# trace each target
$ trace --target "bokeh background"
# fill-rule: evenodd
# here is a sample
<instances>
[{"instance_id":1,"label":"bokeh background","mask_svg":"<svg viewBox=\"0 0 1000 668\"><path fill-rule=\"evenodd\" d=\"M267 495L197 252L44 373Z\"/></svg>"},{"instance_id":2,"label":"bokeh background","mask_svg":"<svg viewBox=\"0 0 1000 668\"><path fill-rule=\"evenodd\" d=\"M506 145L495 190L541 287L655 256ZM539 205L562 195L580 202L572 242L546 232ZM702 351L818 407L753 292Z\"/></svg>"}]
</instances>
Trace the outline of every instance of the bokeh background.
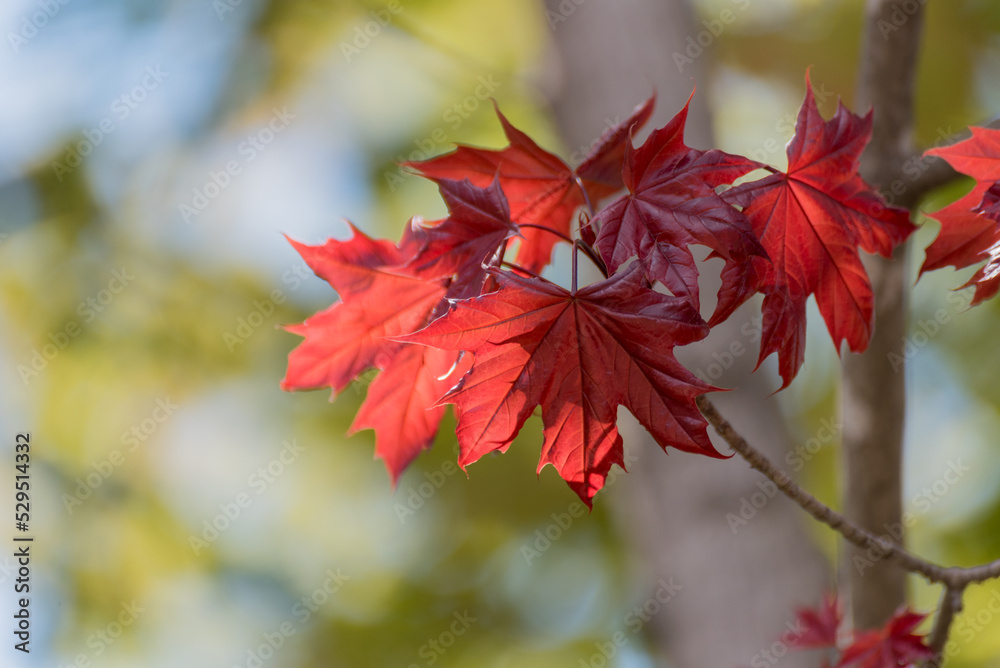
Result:
<instances>
[{"instance_id":1,"label":"bokeh background","mask_svg":"<svg viewBox=\"0 0 1000 668\"><path fill-rule=\"evenodd\" d=\"M372 235L397 238L410 215L438 218L444 211L433 186L400 170L395 162L445 153L455 141L497 147L505 144L488 98L544 146L578 162L589 142L657 87L661 125L697 85L696 146L720 148L782 165L808 66L827 115L839 96L852 105L863 11L858 0L697 0L692 3L506 0L502 2L297 0L6 0L0 8L0 495L12 515L15 433L32 433L31 654L15 653L11 633L4 635L0 666L133 667L686 666L674 620L686 618L723 646L739 629L705 612L699 601L720 601L739 618L753 619L774 590L801 605L813 605L840 565L833 535L795 515L827 575L791 589L779 569L736 571L747 584L732 591L711 573L653 567L641 546L648 533L697 555L730 549L698 539L705 523L729 536L728 518L755 489L718 489L720 502L695 528L631 511L637 475L617 475L589 514L576 513L575 496L550 468L535 476L541 425L534 417L508 452L456 471L453 421L392 491L369 432L344 436L366 389L362 381L330 403L328 392L285 394L277 388L296 338L280 329L333 302L333 291L308 271L281 234L311 243L347 235L346 217ZM995 381L999 301L966 312L967 295L950 292L965 276L941 272L922 278L913 291L912 343L900 346L910 365L906 500L916 519L908 540L916 552L945 563L974 564L1000 555L1000 389ZM929 2L918 98L918 142L930 146L1000 112L1000 6L988 0ZM839 364L819 318L812 316L807 363L791 391L771 398L791 443L813 448L800 477L823 498L836 506L837 437L816 439L824 419L835 419ZM970 588L950 666L1000 666L1000 583ZM625 49L649 57L613 75L635 95L572 108L583 55L610 68ZM0 613L14 626L13 526L0 547ZM785 629L781 623L730 653L736 665L793 665L761 654ZM910 258L914 280L935 222L917 233ZM671 25L650 25L641 5L673 6ZM628 445L640 463L665 458L655 447L638 439ZM931 211L969 187L959 182L921 205ZM752 346L728 387L745 383L757 349ZM913 581L914 602L927 609L938 593ZM772 562L797 549L776 539L766 545ZM746 544L757 530L753 521L729 537ZM770 361L757 374L770 389L777 387ZM966 468L956 484L941 482L954 463ZM618 24L592 27L601 12L618 14ZM687 489L680 482L674 512L683 514ZM783 601L779 619L795 618ZM649 33L674 40L666 49ZM746 467L736 459L713 467Z\"/></svg>"}]
</instances>

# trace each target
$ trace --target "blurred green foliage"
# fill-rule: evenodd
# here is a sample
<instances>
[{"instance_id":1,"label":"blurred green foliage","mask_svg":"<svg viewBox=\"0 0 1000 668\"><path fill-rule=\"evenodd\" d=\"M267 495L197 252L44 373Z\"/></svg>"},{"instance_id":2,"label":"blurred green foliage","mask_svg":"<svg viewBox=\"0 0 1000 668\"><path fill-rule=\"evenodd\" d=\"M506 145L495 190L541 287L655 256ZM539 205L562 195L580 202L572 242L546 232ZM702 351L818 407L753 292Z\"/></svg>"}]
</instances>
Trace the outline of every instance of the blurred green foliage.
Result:
<instances>
[{"instance_id":1,"label":"blurred green foliage","mask_svg":"<svg viewBox=\"0 0 1000 668\"><path fill-rule=\"evenodd\" d=\"M615 486L600 494L594 512L577 516L575 497L550 469L534 475L540 444L539 420L533 418L506 455L486 457L465 474L454 469L454 422L446 422L435 446L391 490L369 432L343 438L365 392L361 381L331 404L325 392L291 395L278 391L286 354L298 341L277 326L298 321L336 298L312 277L301 291L286 272L297 260L278 235L305 213L276 170L268 176L280 202L266 232L244 226L238 207L213 202L214 218L183 225L175 206L236 136L264 124L273 107L289 104L338 140L297 146L294 158L323 162L330 146L343 146L349 177L323 215L336 235L339 216L355 211L367 232L396 238L408 216L444 213L433 187L397 169L394 161L444 152L455 142L501 146L503 137L486 97L496 97L509 117L551 149L561 148L538 81L552 40L538 3L528 0L497 3L406 0L382 27L388 4L330 0L274 0L198 14L220 36L242 20L246 28L221 47L231 66L219 72L206 120L165 139L140 134L128 141L158 146L150 161L91 160L58 179L49 165L77 143L94 116L73 117L79 127L58 128L3 188L7 217L0 213L0 334L9 368L5 383L7 430L32 430L41 626L45 642L29 665L70 665L82 656L97 665L248 666L254 655L274 666L579 666L618 630L629 639L615 665L652 665L643 628L629 625L629 612L648 597L608 510ZM712 75L750 83L782 113L796 112L805 68L850 105L857 65L862 2L761 2L752 15L721 35L710 51ZM995 301L968 313L950 307L945 289L963 279L941 271L915 287L913 323L948 307L951 321L912 356L910 387L932 384L936 391L913 394L914 427L941 420L948 454L994 471L1000 452L992 430L1000 400L991 359L1000 305ZM929 3L918 100L918 139L926 145L990 115L982 70L995 61L1000 11L992 2ZM1000 551L1000 487L965 490L955 518L932 512L917 518L913 546L948 564L994 559ZM796 442L808 442L820 420L836 414L836 364L822 330L812 339L804 393L785 404ZM713 91L721 140L753 146L774 133L774 118L757 125L747 108L760 99L741 94L735 106L724 89ZM980 666L1000 654L1000 621L990 617L973 633L958 633L955 667ZM836 438L804 468L804 480L825 502L837 505ZM908 470L932 481L943 462L914 430ZM221 255L250 235L265 236L281 269L264 266L251 254ZM970 589L958 630L981 618L999 585ZM131 601L144 609L113 643L98 638ZM955 404L990 413L975 432L953 428ZM171 20L176 6L166 2L122 29ZM78 8L77 20L99 21L105 6ZM115 269L134 276L119 293L109 290ZM914 276L930 233L924 229L912 254ZM837 560L833 535L817 528L817 540ZM279 458L289 440L304 450L288 463ZM934 593L915 582L919 602L930 607ZM718 2L698 5L703 19L714 18ZM486 96L475 94L484 77L496 83ZM972 433L976 446L964 452L959 436ZM15 221L13 200L31 203ZM768 21L769 5L785 8ZM161 401L178 407L164 415Z\"/></svg>"}]
</instances>

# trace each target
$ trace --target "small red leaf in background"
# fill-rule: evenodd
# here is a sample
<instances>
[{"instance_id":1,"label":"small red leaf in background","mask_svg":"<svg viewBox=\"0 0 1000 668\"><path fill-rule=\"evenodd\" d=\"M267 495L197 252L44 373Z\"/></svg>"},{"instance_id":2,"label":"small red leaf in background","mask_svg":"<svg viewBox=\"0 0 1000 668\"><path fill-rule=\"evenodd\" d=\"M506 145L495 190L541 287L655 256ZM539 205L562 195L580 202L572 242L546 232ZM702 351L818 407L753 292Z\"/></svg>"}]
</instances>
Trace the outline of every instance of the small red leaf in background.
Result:
<instances>
[{"instance_id":1,"label":"small red leaf in background","mask_svg":"<svg viewBox=\"0 0 1000 668\"><path fill-rule=\"evenodd\" d=\"M476 186L485 187L497 179L510 205L510 216L515 223L546 226L565 236L569 235L573 214L589 200L593 205L621 188L621 159L629 139L629 128L643 126L652 112L654 97L639 106L625 122L611 127L600 139L576 172L560 159L538 146L531 138L513 126L497 108L496 112L509 142L509 146L498 151L461 145L453 152L423 161L402 163L434 181L467 179ZM559 241L559 237L543 230L527 228L520 231L523 238L517 257L518 264L533 272L539 272L550 262L553 247ZM581 180L586 188L586 195L580 185Z\"/></svg>"},{"instance_id":2,"label":"small red leaf in background","mask_svg":"<svg viewBox=\"0 0 1000 668\"><path fill-rule=\"evenodd\" d=\"M722 321L758 290L758 271L766 264L754 265L766 255L746 216L716 194L715 188L757 169L760 165L745 158L714 150L704 151L686 147L683 138L688 104L664 127L654 131L642 146L633 149L630 141L625 144L623 175L628 192L594 216L593 225L599 229L595 245L612 273L634 256L648 265L650 279L661 282L675 295L687 299L696 310L700 307L696 263L687 246L698 244L706 246L726 262L716 310L710 321L710 326Z\"/></svg>"},{"instance_id":3,"label":"small red leaf in background","mask_svg":"<svg viewBox=\"0 0 1000 668\"><path fill-rule=\"evenodd\" d=\"M789 645L795 649L814 649L831 648L836 646L838 630L841 622L841 612L838 600L835 594L828 594L819 609L801 608L796 611L798 626L802 628L802 632L795 636Z\"/></svg>"},{"instance_id":4,"label":"small red leaf in background","mask_svg":"<svg viewBox=\"0 0 1000 668\"><path fill-rule=\"evenodd\" d=\"M987 261L961 288L976 287L971 304L975 305L995 295L1000 287L1000 221L1000 208L998 204L1000 173L1000 130L972 127L972 137L953 145L929 150L925 154L943 158L958 171L973 177L976 183L972 191L952 204L930 215L941 223L941 229L936 239L927 249L921 273L951 265L960 269Z\"/></svg>"},{"instance_id":5,"label":"small red leaf in background","mask_svg":"<svg viewBox=\"0 0 1000 668\"><path fill-rule=\"evenodd\" d=\"M545 437L538 471L550 463L587 505L603 486L612 464L623 465L623 443L616 426L618 405L626 406L661 445L721 458L708 439L705 420L695 405L695 398L711 389L675 360L673 347L705 338L709 328L686 301L653 291L644 279L642 266L636 264L604 281L570 292L543 279L525 278L506 272L493 272L500 289L477 298L455 302L447 314L403 340L454 351L463 350L475 355L471 372L442 399L458 406L459 464L464 467L491 451L505 451L536 406L541 406Z\"/></svg>"},{"instance_id":6,"label":"small red leaf in background","mask_svg":"<svg viewBox=\"0 0 1000 668\"><path fill-rule=\"evenodd\" d=\"M788 163L787 173L774 173L759 180L736 186L722 195L729 201L743 207L772 262L764 278L763 331L758 365L771 353L779 354L779 370L785 388L795 376L804 359L805 337L805 303L809 295L814 295L837 349L845 339L852 351L861 352L867 348L874 322L874 294L858 253L858 248L889 257L894 247L905 240L914 229L905 210L887 206L858 174L859 158L871 135L872 113L859 117L840 106L828 122L819 114L807 74L805 99L797 120L795 134L787 149Z\"/></svg>"},{"instance_id":7,"label":"small red leaf in background","mask_svg":"<svg viewBox=\"0 0 1000 668\"><path fill-rule=\"evenodd\" d=\"M857 632L853 643L844 651L838 664L838 668L854 667L859 668L904 668L916 665L921 661L932 658L935 653L924 643L924 636L913 634L913 630L925 619L926 615L913 612L904 608L896 612L883 629Z\"/></svg>"}]
</instances>

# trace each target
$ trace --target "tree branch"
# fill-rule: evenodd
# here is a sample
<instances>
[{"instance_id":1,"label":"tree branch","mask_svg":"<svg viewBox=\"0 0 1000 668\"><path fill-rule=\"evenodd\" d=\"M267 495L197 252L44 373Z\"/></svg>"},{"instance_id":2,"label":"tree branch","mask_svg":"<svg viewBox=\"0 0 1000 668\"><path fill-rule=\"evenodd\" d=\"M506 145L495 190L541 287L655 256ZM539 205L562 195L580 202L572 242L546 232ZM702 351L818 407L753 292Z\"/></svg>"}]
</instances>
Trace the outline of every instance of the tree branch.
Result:
<instances>
[{"instance_id":1,"label":"tree branch","mask_svg":"<svg viewBox=\"0 0 1000 668\"><path fill-rule=\"evenodd\" d=\"M945 567L916 556L888 538L875 535L824 504L803 489L764 455L750 444L718 411L707 397L701 395L697 400L698 407L718 434L755 469L759 471L775 484L784 494L816 519L838 532L850 543L866 551L877 550L877 559L884 558L893 560L907 571L919 574L932 583L944 584L947 588L959 591L969 584L1000 577L1000 559L975 567Z\"/></svg>"},{"instance_id":2,"label":"tree branch","mask_svg":"<svg viewBox=\"0 0 1000 668\"><path fill-rule=\"evenodd\" d=\"M965 585L955 587L948 585L944 589L935 622L928 641L928 645L935 653L935 657L927 663L928 668L936 668L944 661L943 652L953 619L963 609L962 601Z\"/></svg>"}]
</instances>

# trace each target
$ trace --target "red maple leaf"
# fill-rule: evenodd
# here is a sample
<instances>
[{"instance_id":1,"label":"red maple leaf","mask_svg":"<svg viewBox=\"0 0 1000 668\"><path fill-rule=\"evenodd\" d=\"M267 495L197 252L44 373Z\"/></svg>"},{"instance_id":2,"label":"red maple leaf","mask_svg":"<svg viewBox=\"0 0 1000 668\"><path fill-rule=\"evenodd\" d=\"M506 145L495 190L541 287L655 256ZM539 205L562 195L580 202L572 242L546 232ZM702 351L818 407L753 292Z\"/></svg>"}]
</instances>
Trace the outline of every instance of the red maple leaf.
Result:
<instances>
[{"instance_id":1,"label":"red maple leaf","mask_svg":"<svg viewBox=\"0 0 1000 668\"><path fill-rule=\"evenodd\" d=\"M712 389L679 364L673 356L673 347L705 338L709 328L686 301L653 291L645 281L642 266L637 264L603 281L572 292L543 279L523 278L508 272L492 272L500 287L496 292L454 303L448 313L424 329L401 340L474 354L472 370L441 400L458 406L459 463L463 468L491 451L505 451L536 406L541 406L545 438L538 470L551 463L586 504L603 486L612 464L623 465L623 442L616 427L618 405L628 408L664 448L670 447L721 458L708 439L705 420L695 405L695 398Z\"/></svg>"},{"instance_id":2,"label":"red maple leaf","mask_svg":"<svg viewBox=\"0 0 1000 668\"><path fill-rule=\"evenodd\" d=\"M436 403L465 373L469 366L468 358L457 360L456 353L411 344L402 346L391 362L369 385L366 396L348 432L349 436L365 428L376 431L376 457L383 459L394 483L410 463L433 442L446 408Z\"/></svg>"},{"instance_id":3,"label":"red maple leaf","mask_svg":"<svg viewBox=\"0 0 1000 668\"><path fill-rule=\"evenodd\" d=\"M352 227L353 237L346 241L330 240L318 247L291 242L315 273L329 282L340 295L342 301L286 330L305 337L304 341L290 353L287 372L281 385L284 390L308 390L330 387L337 394L361 373L373 368L384 371L372 384L351 431L371 427L376 430L376 454L384 460L393 482L418 453L431 445L442 413L426 411L451 384L436 379L446 374L458 356L427 355L421 347L403 344L388 338L409 333L423 326L445 297L447 282L394 273L394 266L404 260L399 249L387 242L375 241Z\"/></svg>"},{"instance_id":4,"label":"red maple leaf","mask_svg":"<svg viewBox=\"0 0 1000 668\"><path fill-rule=\"evenodd\" d=\"M429 226L414 218L399 245L372 239L352 226L352 236L348 241L330 240L320 246L309 246L289 240L316 274L326 280L340 294L341 302L287 329L306 338L289 356L288 370L281 387L289 391L329 387L338 393L360 374L374 368L382 372L373 382L349 432L370 428L376 431L376 456L383 459L394 483L412 460L432 443L445 409L434 404L468 370L468 362L460 363L458 353L448 353L398 341L394 338L417 331L445 309L447 298L478 295L486 274L485 265L493 261L501 245L518 231L510 220L507 202L496 181L482 189L466 181L441 180L439 188L449 210L449 218Z\"/></svg>"},{"instance_id":5,"label":"red maple leaf","mask_svg":"<svg viewBox=\"0 0 1000 668\"><path fill-rule=\"evenodd\" d=\"M859 668L907 668L915 665L919 662L933 657L935 653L925 644L923 636L913 634L913 630L925 619L926 615L916 613L903 608L896 612L883 629L859 632L850 646L843 652L837 668L852 666Z\"/></svg>"},{"instance_id":6,"label":"red maple leaf","mask_svg":"<svg viewBox=\"0 0 1000 668\"><path fill-rule=\"evenodd\" d=\"M715 187L727 184L759 167L757 163L716 150L703 151L686 147L683 138L689 103L664 127L654 131L643 145L636 149L629 142L625 144L623 180L629 192L598 213L591 223L598 229L596 245L611 272L635 256L648 265L650 278L662 283L676 295L687 299L699 310L698 269L688 246L700 243L726 261L717 306L709 324L713 325L724 320L740 305L758 291L759 272L767 264L754 265L766 255L746 216L717 195Z\"/></svg>"},{"instance_id":7,"label":"red maple leaf","mask_svg":"<svg viewBox=\"0 0 1000 668\"><path fill-rule=\"evenodd\" d=\"M858 248L889 257L894 247L906 239L913 230L907 210L887 206L857 173L860 156L871 135L872 112L863 117L850 113L841 104L828 122L818 112L807 73L805 99L797 120L795 134L787 149L788 165L786 173L776 172L757 181L739 185L724 193L726 200L743 207L772 262L764 277L763 330L758 365L769 355L777 351L784 388L791 382L804 360L805 334L805 301L813 294L838 352L845 339L853 352L866 350L874 323L874 294L858 253Z\"/></svg>"},{"instance_id":8,"label":"red maple leaf","mask_svg":"<svg viewBox=\"0 0 1000 668\"><path fill-rule=\"evenodd\" d=\"M413 245L414 256L406 262L406 269L423 278L453 277L453 286L449 296L456 297L478 296L486 275L485 266L506 240L518 233L518 227L511 222L507 201L497 179L484 188L473 186L468 180L456 181L444 179L438 181L440 191L449 211L449 218L428 224L419 219L413 219L401 245Z\"/></svg>"},{"instance_id":9,"label":"red maple leaf","mask_svg":"<svg viewBox=\"0 0 1000 668\"><path fill-rule=\"evenodd\" d=\"M941 223L941 229L936 239L927 249L921 273L950 265L960 269L987 261L961 288L975 286L975 291L971 304L975 305L995 295L1000 288L1000 223L999 191L996 184L1000 179L1000 130L972 127L972 137L953 145L929 150L924 154L941 157L957 170L974 178L976 183L972 191L952 204L930 215Z\"/></svg>"},{"instance_id":10,"label":"red maple leaf","mask_svg":"<svg viewBox=\"0 0 1000 668\"><path fill-rule=\"evenodd\" d=\"M801 608L797 610L797 627L803 629L794 636L789 644L793 649L819 649L835 647L837 642L837 635L841 620L841 612L838 600L835 594L828 594L819 609Z\"/></svg>"},{"instance_id":11,"label":"red maple leaf","mask_svg":"<svg viewBox=\"0 0 1000 668\"><path fill-rule=\"evenodd\" d=\"M392 252L372 253L371 249L386 250L386 242L374 241L355 228L353 237L347 241L331 240L320 246L313 247L291 242L315 273L329 282L341 296L341 301L296 325L287 326L288 331L304 336L305 340L290 354L287 373L281 388L288 390L330 388L339 393L358 375L371 368L385 369L402 344L388 338L409 333L423 326L446 294L446 283L395 273L392 266L381 262Z\"/></svg>"},{"instance_id":12,"label":"red maple leaf","mask_svg":"<svg viewBox=\"0 0 1000 668\"><path fill-rule=\"evenodd\" d=\"M540 272L550 261L552 249L559 239L569 235L572 218L577 209L589 201L593 204L621 188L621 161L629 135L629 129L644 124L652 112L654 97L635 109L625 122L611 127L595 145L578 169L574 171L559 158L541 148L525 134L516 128L496 109L497 114L510 145L498 151L461 145L453 152L424 161L402 163L432 180L451 179L469 179L475 186L486 187L497 177L509 202L511 218L520 225L541 225L554 230L557 234L529 227L521 230L523 240L517 255L517 263L533 272Z\"/></svg>"}]
</instances>

